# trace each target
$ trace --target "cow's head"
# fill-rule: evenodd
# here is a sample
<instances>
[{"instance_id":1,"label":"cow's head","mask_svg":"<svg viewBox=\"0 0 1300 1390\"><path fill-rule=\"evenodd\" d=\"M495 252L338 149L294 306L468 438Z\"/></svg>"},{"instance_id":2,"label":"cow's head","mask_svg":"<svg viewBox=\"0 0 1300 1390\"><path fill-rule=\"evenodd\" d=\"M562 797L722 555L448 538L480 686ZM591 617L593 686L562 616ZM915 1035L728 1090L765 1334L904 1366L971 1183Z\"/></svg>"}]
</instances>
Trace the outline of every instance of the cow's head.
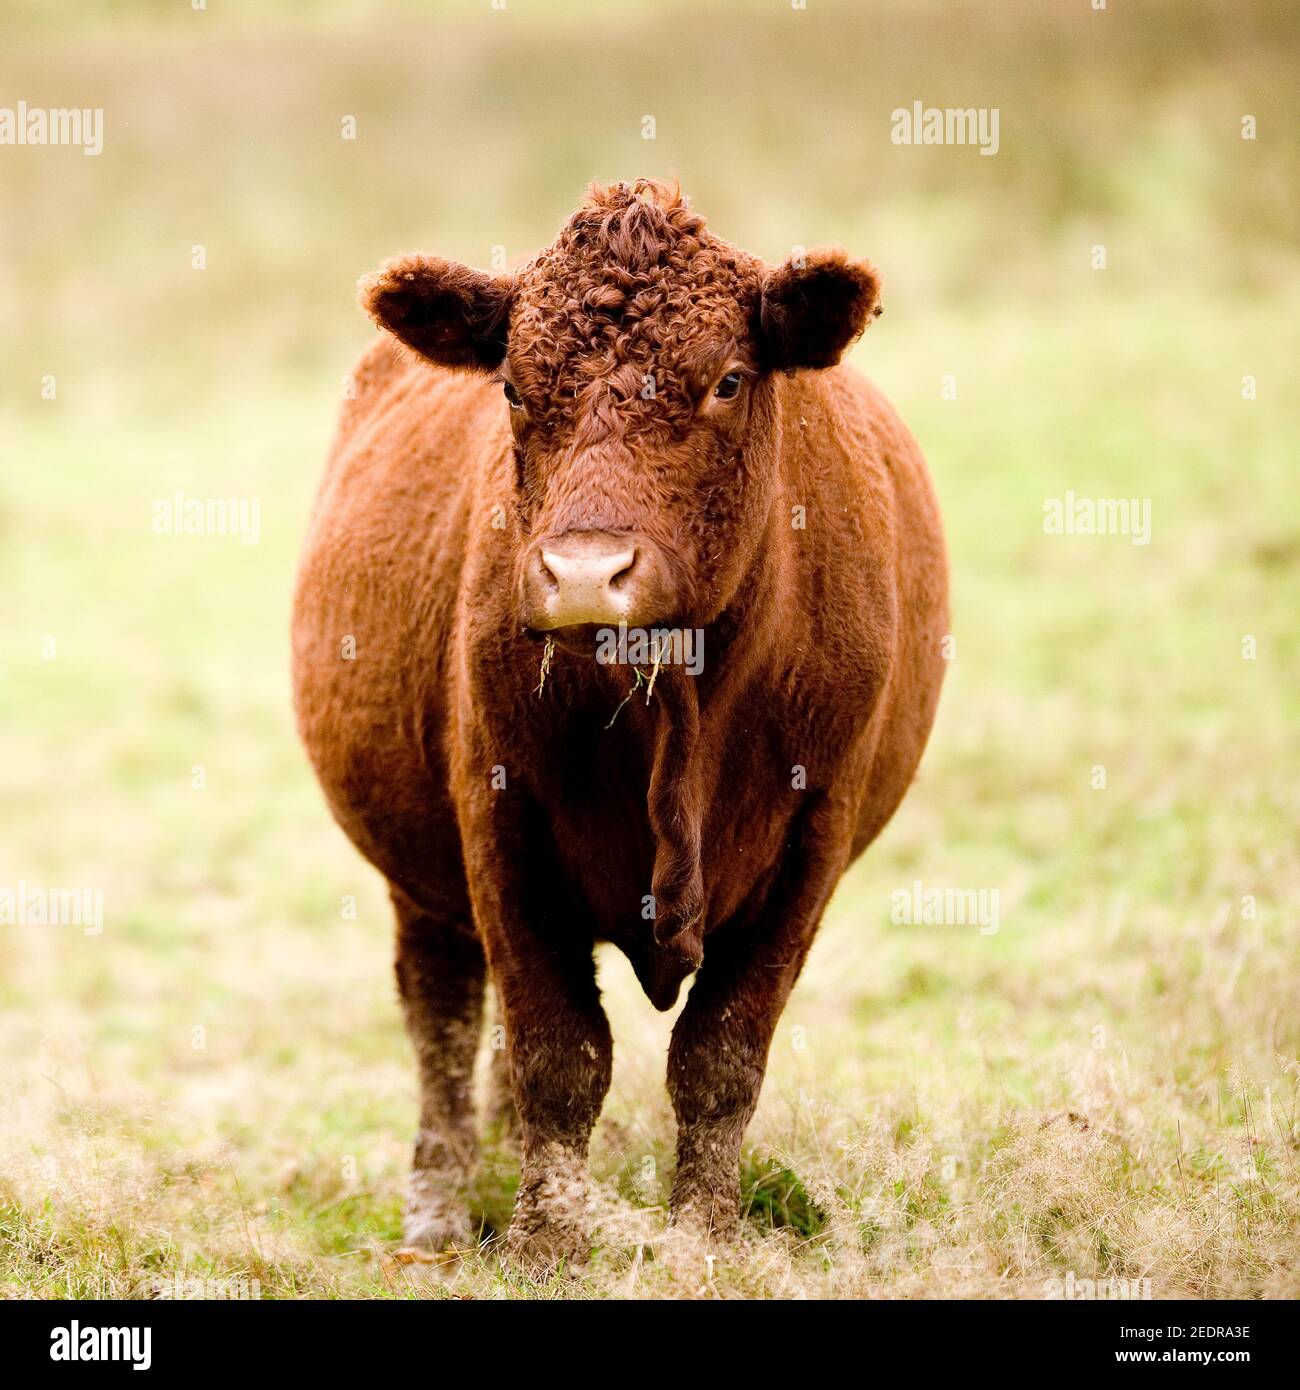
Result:
<instances>
[{"instance_id":1,"label":"cow's head","mask_svg":"<svg viewBox=\"0 0 1300 1390\"><path fill-rule=\"evenodd\" d=\"M606 624L703 626L729 606L753 561L773 506L777 446L773 374L833 366L879 310L876 272L836 250L808 252L775 268L713 236L674 186L645 180L593 189L553 243L517 272L494 275L419 254L394 260L362 284L362 303L378 324L436 365L492 374L499 382L514 441L517 509L525 540L516 564L521 623L534 632L578 631Z\"/></svg>"}]
</instances>

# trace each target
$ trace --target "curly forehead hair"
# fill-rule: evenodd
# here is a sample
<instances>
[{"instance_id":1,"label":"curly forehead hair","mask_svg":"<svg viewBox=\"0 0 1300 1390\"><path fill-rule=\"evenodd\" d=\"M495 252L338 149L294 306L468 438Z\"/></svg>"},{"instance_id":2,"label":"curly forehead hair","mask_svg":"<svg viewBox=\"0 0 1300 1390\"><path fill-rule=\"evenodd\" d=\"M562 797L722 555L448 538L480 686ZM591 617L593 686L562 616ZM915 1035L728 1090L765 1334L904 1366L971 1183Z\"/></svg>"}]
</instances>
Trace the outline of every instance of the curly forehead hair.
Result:
<instances>
[{"instance_id":1,"label":"curly forehead hair","mask_svg":"<svg viewBox=\"0 0 1300 1390\"><path fill-rule=\"evenodd\" d=\"M555 241L518 273L518 291L511 319L511 370L540 423L549 415L571 416L576 404L606 417L624 401L646 397L647 378L652 378L659 422L690 413L695 397L738 353L761 285L762 262L711 235L675 183L641 178L634 183L594 184Z\"/></svg>"},{"instance_id":2,"label":"curly forehead hair","mask_svg":"<svg viewBox=\"0 0 1300 1390\"><path fill-rule=\"evenodd\" d=\"M517 272L486 273L434 255L411 253L391 259L359 284L361 304L379 326L436 367L507 375L507 391L518 391L530 425L572 430L577 445L617 429L675 434L723 373L763 374L832 368L880 309L878 274L872 266L833 247L800 251L775 268L712 235L674 183L640 179L592 188L554 241Z\"/></svg>"}]
</instances>

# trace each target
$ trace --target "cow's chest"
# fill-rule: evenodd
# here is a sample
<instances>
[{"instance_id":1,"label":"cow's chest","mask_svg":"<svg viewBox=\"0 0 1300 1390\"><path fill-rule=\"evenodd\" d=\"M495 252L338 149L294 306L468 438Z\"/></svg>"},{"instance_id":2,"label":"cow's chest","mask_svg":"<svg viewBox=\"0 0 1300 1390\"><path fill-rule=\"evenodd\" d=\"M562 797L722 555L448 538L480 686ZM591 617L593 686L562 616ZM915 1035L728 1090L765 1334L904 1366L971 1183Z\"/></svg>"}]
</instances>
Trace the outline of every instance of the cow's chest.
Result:
<instances>
[{"instance_id":1,"label":"cow's chest","mask_svg":"<svg viewBox=\"0 0 1300 1390\"><path fill-rule=\"evenodd\" d=\"M539 799L558 866L591 917L597 935L616 941L651 933L655 906L650 894L656 847L648 809L651 765L645 742L634 737L615 738L603 729L599 738L562 741L569 756L552 761ZM703 748L701 857L709 929L754 903L765 890L786 849L789 827L807 787L805 774L788 750L762 726L728 729L728 739L707 742Z\"/></svg>"}]
</instances>

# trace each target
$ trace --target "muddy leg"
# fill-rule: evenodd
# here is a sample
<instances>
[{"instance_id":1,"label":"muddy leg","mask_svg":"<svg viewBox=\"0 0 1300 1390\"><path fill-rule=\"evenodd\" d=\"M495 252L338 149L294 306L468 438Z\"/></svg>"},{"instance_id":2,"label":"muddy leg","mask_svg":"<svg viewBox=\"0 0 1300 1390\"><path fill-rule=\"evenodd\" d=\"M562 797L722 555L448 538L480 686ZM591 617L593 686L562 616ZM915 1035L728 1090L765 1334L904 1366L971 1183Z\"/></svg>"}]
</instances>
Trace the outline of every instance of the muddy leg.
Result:
<instances>
[{"instance_id":1,"label":"muddy leg","mask_svg":"<svg viewBox=\"0 0 1300 1390\"><path fill-rule=\"evenodd\" d=\"M749 928L725 932L706 943L704 961L673 1034L669 1052L668 1087L678 1124L677 1168L670 1203L672 1223L702 1235L727 1239L737 1231L739 1220L739 1161L742 1137L758 1101L772 1036L805 958L825 906L847 856L847 838L825 804L817 804L803 820L781 880L760 921Z\"/></svg>"},{"instance_id":2,"label":"muddy leg","mask_svg":"<svg viewBox=\"0 0 1300 1390\"><path fill-rule=\"evenodd\" d=\"M670 1202L672 1224L705 1236L727 1239L737 1232L739 1219L739 1161L742 1137L757 1105L771 1039L790 985L751 976L738 961L718 960L719 946L709 942L702 968L674 1030L669 1052L668 1087L678 1126L677 1167Z\"/></svg>"},{"instance_id":3,"label":"muddy leg","mask_svg":"<svg viewBox=\"0 0 1300 1390\"><path fill-rule=\"evenodd\" d=\"M420 1119L404 1217L405 1242L430 1250L471 1243L474 1235L464 1197L477 1155L472 1099L472 1075L480 1035L485 964L484 951L465 921L425 912L394 886L392 894L398 918L396 974L408 1032L419 1064Z\"/></svg>"},{"instance_id":4,"label":"muddy leg","mask_svg":"<svg viewBox=\"0 0 1300 1390\"><path fill-rule=\"evenodd\" d=\"M483 936L503 1011L513 1093L522 1129L521 1177L506 1245L511 1260L533 1273L583 1261L590 1250L588 1143L611 1079L612 1041L595 982L593 934L584 904L557 878L555 853L543 811L511 785L493 792L487 778L458 767L457 776L469 790L460 808L467 875L475 921ZM459 755L481 770L498 761L487 748L474 748L467 740Z\"/></svg>"},{"instance_id":5,"label":"muddy leg","mask_svg":"<svg viewBox=\"0 0 1300 1390\"><path fill-rule=\"evenodd\" d=\"M502 994L509 1040L511 1076L522 1129L521 1179L507 1243L511 1256L527 1270L546 1273L560 1264L584 1263L590 1247L588 1144L610 1082L613 1042L599 1003L590 953L582 960L530 954L526 965L516 956L514 968L503 971Z\"/></svg>"}]
</instances>

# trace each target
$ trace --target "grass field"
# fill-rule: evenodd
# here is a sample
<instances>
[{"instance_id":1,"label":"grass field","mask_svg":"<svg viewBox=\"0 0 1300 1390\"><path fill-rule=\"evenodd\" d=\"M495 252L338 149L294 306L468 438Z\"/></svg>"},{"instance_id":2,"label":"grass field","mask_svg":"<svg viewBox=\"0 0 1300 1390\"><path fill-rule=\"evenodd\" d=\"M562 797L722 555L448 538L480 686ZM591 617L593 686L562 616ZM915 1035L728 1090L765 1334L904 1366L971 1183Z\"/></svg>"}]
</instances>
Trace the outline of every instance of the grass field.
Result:
<instances>
[{"instance_id":1,"label":"grass field","mask_svg":"<svg viewBox=\"0 0 1300 1390\"><path fill-rule=\"evenodd\" d=\"M703 115L692 104L725 13L683 20L681 7L564 8L561 38L531 12L503 37L466 5L440 19L397 6L404 42L385 37L373 7L333 8L315 27L209 15L203 45L139 5L124 24L51 43L33 6L0 61L3 90L46 102L102 101L110 115L104 155L1 149L0 587L13 601L0 660L0 883L103 889L103 930L0 924L0 1293L11 1297L149 1295L158 1280L257 1280L262 1297L1042 1297L1050 1280L1149 1279L1152 1297L1300 1296L1300 840L1300 730L1297 155L1279 142L1298 25L1279 7L1161 6L1096 40L1090 86L1071 86L1079 15L922 5L881 18L873 52L893 78L879 104L1004 101L1003 152L897 150L850 77L858 11L840 6L794 44L771 15L732 20L745 40ZM717 230L776 260L796 241L843 240L885 267L887 312L855 352L922 441L944 505L953 563L955 656L923 772L893 824L841 886L782 1025L744 1158L745 1239L708 1261L664 1238L674 1133L662 1081L668 1032L613 952L599 962L615 1036L615 1081L592 1147L601 1207L597 1248L585 1274L535 1287L500 1265L492 1243L436 1265L396 1259L416 1083L391 983L389 910L379 882L331 823L292 733L286 632L294 559L350 357L366 340L350 284L381 255L419 244L484 264L498 242L513 255L545 241L588 177L677 170ZM679 68L609 121L545 100L620 36ZM175 493L258 499L259 542L153 534L152 504ZM1151 540L1044 533L1044 501L1067 495L1150 500ZM917 883L999 893L998 929L892 922L892 895ZM487 1238L507 1222L518 1167L509 1151L489 1147L474 1199ZM370 111L375 142L338 153L337 114ZM436 144L442 183L419 169L410 124ZM662 134L648 161L635 118L656 109ZM776 71L771 103L747 104L757 69ZM1259 109L1261 143L1242 151L1238 115ZM486 97L514 72L522 84L500 111Z\"/></svg>"}]
</instances>

